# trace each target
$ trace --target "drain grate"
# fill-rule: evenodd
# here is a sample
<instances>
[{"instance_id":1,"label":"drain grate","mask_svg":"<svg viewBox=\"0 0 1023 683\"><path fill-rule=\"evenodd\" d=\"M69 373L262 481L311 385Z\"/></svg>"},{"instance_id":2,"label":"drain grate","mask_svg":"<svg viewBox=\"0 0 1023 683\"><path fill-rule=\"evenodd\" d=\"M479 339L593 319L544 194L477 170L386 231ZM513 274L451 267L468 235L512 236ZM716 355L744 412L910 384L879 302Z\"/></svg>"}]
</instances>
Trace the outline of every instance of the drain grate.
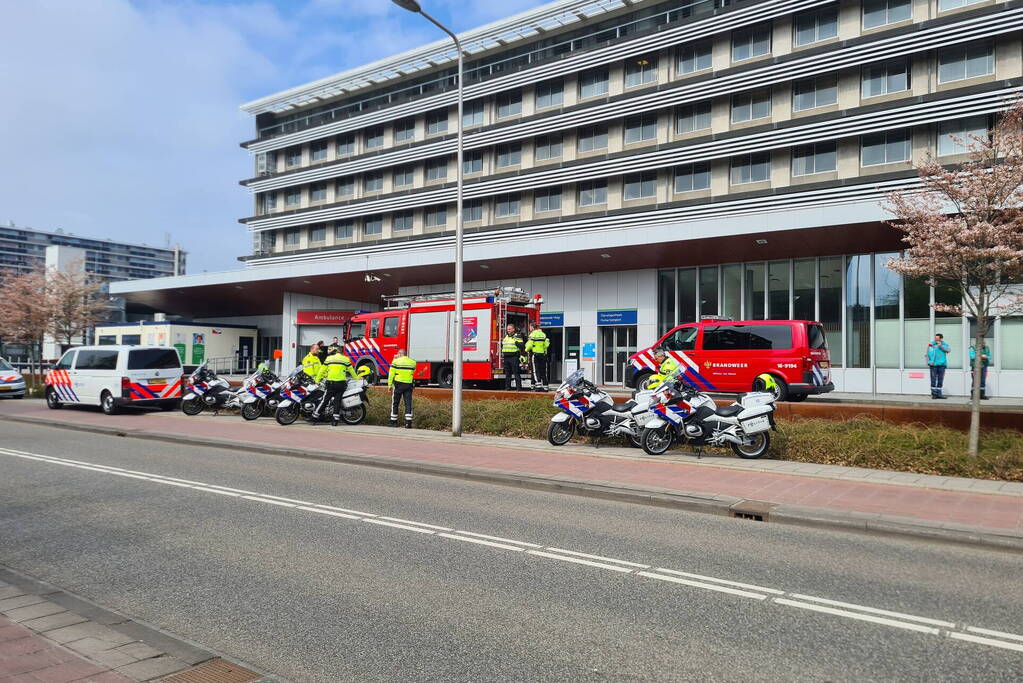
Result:
<instances>
[{"instance_id":1,"label":"drain grate","mask_svg":"<svg viewBox=\"0 0 1023 683\"><path fill-rule=\"evenodd\" d=\"M159 679L159 683L248 683L260 680L260 675L223 659L215 658L201 664L187 671L181 672Z\"/></svg>"},{"instance_id":2,"label":"drain grate","mask_svg":"<svg viewBox=\"0 0 1023 683\"><path fill-rule=\"evenodd\" d=\"M765 521L764 515L758 514L733 511L732 515L734 518L754 520L755 521Z\"/></svg>"},{"instance_id":3,"label":"drain grate","mask_svg":"<svg viewBox=\"0 0 1023 683\"><path fill-rule=\"evenodd\" d=\"M730 514L733 518L750 520L762 522L769 521L769 517L771 510L778 504L763 501L749 500L742 500L730 506L729 510Z\"/></svg>"}]
</instances>

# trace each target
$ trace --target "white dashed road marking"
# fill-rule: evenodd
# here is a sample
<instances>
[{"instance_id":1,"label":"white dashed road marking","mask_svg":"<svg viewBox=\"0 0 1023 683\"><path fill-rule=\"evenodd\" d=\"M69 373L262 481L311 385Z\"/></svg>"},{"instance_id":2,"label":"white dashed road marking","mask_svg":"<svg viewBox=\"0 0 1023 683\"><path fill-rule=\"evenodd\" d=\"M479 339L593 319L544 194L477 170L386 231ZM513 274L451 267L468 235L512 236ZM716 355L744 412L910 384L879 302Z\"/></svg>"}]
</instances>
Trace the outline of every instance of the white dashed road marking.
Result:
<instances>
[{"instance_id":1,"label":"white dashed road marking","mask_svg":"<svg viewBox=\"0 0 1023 683\"><path fill-rule=\"evenodd\" d=\"M779 605L992 647L1023 652L1023 635L1015 634L834 600L612 558L441 526L217 485L69 459L0 448L1 455L210 493L353 521L362 522L515 552L542 558L581 565L759 601L764 604Z\"/></svg>"}]
</instances>

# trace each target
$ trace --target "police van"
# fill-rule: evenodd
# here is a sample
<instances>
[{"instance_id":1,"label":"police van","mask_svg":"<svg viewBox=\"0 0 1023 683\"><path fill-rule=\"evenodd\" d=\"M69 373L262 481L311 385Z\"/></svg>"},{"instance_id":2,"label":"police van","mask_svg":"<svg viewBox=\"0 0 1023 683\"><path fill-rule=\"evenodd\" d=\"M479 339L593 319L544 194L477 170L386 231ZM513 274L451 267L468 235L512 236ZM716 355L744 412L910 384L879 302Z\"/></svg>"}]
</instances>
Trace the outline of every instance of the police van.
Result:
<instances>
[{"instance_id":1,"label":"police van","mask_svg":"<svg viewBox=\"0 0 1023 683\"><path fill-rule=\"evenodd\" d=\"M183 371L178 351L171 347L147 346L110 346L85 346L68 350L53 369L45 375L45 398L49 408L57 409L66 404L99 405L105 414L115 414L120 408L128 406L158 407L164 410L178 409L182 393Z\"/></svg>"}]
</instances>

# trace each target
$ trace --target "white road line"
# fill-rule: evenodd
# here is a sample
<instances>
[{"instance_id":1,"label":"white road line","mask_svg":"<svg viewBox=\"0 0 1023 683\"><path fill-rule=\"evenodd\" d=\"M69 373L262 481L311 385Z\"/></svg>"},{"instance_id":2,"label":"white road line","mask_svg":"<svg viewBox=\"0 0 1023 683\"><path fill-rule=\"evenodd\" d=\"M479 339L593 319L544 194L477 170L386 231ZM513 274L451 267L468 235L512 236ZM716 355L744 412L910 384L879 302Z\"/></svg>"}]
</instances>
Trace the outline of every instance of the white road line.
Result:
<instances>
[{"instance_id":1,"label":"white road line","mask_svg":"<svg viewBox=\"0 0 1023 683\"><path fill-rule=\"evenodd\" d=\"M205 492L343 519L361 522L504 550L667 582L860 621L932 635L948 637L970 643L1023 652L1023 635L970 626L951 622L765 587L569 550L409 520L292 499L274 495L52 456L31 453L0 447L0 455Z\"/></svg>"}]
</instances>

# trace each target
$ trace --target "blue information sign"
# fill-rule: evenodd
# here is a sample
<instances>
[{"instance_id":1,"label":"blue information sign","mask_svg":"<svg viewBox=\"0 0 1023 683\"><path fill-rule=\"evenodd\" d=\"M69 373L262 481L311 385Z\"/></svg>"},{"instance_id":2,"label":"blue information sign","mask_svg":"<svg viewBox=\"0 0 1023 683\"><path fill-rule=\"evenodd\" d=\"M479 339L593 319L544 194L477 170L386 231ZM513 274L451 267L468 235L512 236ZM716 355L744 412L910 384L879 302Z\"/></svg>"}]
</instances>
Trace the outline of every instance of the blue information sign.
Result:
<instances>
[{"instance_id":1,"label":"blue information sign","mask_svg":"<svg viewBox=\"0 0 1023 683\"><path fill-rule=\"evenodd\" d=\"M540 313L540 327L564 327L564 312L558 312L556 313L553 312L549 313Z\"/></svg>"},{"instance_id":2,"label":"blue information sign","mask_svg":"<svg viewBox=\"0 0 1023 683\"><path fill-rule=\"evenodd\" d=\"M582 360L587 361L596 361L596 343L584 343L582 346L581 356Z\"/></svg>"},{"instance_id":3,"label":"blue information sign","mask_svg":"<svg viewBox=\"0 0 1023 683\"><path fill-rule=\"evenodd\" d=\"M621 310L606 310L597 312L597 325L632 325L637 324L637 311L634 309L625 309Z\"/></svg>"}]
</instances>

